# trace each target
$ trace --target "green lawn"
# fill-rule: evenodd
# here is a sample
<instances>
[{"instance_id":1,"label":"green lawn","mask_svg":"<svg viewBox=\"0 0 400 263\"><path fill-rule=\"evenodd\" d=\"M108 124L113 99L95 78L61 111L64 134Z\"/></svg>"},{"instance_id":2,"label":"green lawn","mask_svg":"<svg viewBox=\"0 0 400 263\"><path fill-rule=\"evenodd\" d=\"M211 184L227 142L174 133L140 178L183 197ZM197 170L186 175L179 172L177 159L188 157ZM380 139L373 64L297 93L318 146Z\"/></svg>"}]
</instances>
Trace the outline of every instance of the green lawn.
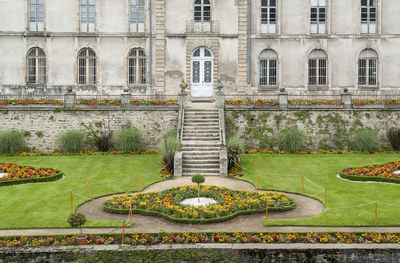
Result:
<instances>
[{"instance_id":1,"label":"green lawn","mask_svg":"<svg viewBox=\"0 0 400 263\"><path fill-rule=\"evenodd\" d=\"M71 209L70 196L71 191L81 196L74 195L74 208L86 200L83 196L88 196L88 179L91 178L91 196L93 197L120 192L134 191L139 189L139 171L141 175L141 188L152 183L163 180L159 175L161 164L160 156L156 153L130 156L119 155L93 156L59 156L37 157L0 157L0 162L12 162L19 165L27 165L46 168L56 168L64 172L65 178L59 181L43 183L26 184L0 187L0 198L1 202L0 211L1 216L0 223L0 228L5 229L30 228L47 228L68 227L66 220ZM91 220L84 226L119 226L121 222L100 221Z\"/></svg>"},{"instance_id":2,"label":"green lawn","mask_svg":"<svg viewBox=\"0 0 400 263\"><path fill-rule=\"evenodd\" d=\"M335 176L343 169L349 167L364 166L372 164L383 164L390 161L400 160L400 156L392 153L381 153L377 154L346 154L342 155L334 154L314 154L310 155L298 154L291 155L287 154L250 154L241 156L244 176L242 180L247 180L255 184L255 172L257 168L259 189L273 189L291 192L301 193L301 176L287 176L304 174L312 183L305 178L305 195L316 195L317 199L324 201L324 189L326 186L328 193L328 209L318 216L312 218L283 220L269 220L268 225L299 225L322 226L366 226L375 224L375 201L378 201L378 225L400 225L400 185L377 183L360 183L341 180ZM374 203L364 206L358 206L368 203Z\"/></svg>"}]
</instances>

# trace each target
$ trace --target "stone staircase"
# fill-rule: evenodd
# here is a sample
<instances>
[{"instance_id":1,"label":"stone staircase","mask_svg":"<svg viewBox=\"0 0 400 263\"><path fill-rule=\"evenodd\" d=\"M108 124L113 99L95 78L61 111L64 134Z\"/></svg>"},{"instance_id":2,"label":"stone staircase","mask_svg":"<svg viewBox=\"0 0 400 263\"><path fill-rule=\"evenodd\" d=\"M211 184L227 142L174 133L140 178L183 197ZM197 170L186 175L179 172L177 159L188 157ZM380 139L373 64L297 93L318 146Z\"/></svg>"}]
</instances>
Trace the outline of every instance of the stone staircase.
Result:
<instances>
[{"instance_id":1,"label":"stone staircase","mask_svg":"<svg viewBox=\"0 0 400 263\"><path fill-rule=\"evenodd\" d=\"M182 176L191 176L197 173L207 176L220 176L220 154L221 148L219 124L219 113L217 109L202 109L186 108L183 123L182 145L181 149L183 154L182 159Z\"/></svg>"}]
</instances>

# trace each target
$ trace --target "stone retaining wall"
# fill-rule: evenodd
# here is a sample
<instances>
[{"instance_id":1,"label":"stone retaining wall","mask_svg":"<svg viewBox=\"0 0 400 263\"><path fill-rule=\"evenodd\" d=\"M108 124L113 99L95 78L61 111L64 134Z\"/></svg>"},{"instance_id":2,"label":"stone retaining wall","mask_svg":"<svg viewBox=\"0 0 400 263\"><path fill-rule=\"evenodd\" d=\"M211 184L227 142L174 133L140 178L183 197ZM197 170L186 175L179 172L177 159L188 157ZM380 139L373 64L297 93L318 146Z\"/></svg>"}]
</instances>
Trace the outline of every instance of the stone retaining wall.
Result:
<instances>
[{"instance_id":1,"label":"stone retaining wall","mask_svg":"<svg viewBox=\"0 0 400 263\"><path fill-rule=\"evenodd\" d=\"M312 110L285 110L239 109L230 109L226 111L226 128L228 133L236 132L244 141L247 147L252 148L265 148L276 147L275 139L280 130L285 127L296 125L305 132L307 139L307 147L311 149L346 149L349 145L348 140L352 138L356 130L363 127L377 128L379 132L380 147L390 147L389 141L386 137L387 130L391 127L400 127L400 123L399 119L400 115L400 111L378 110L324 110L320 109Z\"/></svg>"},{"instance_id":2,"label":"stone retaining wall","mask_svg":"<svg viewBox=\"0 0 400 263\"><path fill-rule=\"evenodd\" d=\"M67 111L55 112L52 108L34 109L12 109L8 108L0 114L0 131L15 129L23 132L28 130L31 134L26 138L27 146L39 151L51 151L56 149L56 138L59 134L71 129L79 129L84 131L84 129L80 124L100 121L110 126L110 129L116 131L129 122L134 126L141 130L145 143L145 149L155 149L157 146L157 141L161 133L170 129L176 129L178 118L178 112L177 107L169 107L163 108L150 107L137 110L131 109L122 110L120 109L85 109L77 111Z\"/></svg>"}]
</instances>

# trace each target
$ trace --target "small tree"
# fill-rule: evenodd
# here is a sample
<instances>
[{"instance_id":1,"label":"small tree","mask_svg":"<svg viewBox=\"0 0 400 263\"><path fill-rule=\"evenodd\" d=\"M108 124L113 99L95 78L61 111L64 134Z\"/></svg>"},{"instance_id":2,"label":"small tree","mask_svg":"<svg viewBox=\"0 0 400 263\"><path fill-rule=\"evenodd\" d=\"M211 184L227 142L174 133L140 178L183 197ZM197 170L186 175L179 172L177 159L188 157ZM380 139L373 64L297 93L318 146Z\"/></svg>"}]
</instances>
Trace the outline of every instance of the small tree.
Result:
<instances>
[{"instance_id":1,"label":"small tree","mask_svg":"<svg viewBox=\"0 0 400 263\"><path fill-rule=\"evenodd\" d=\"M197 183L198 185L198 202L200 202L199 197L200 199L200 184L203 183L204 183L205 179L206 178L202 175L200 174L196 174L192 176L192 181L193 183Z\"/></svg>"},{"instance_id":2,"label":"small tree","mask_svg":"<svg viewBox=\"0 0 400 263\"><path fill-rule=\"evenodd\" d=\"M72 228L80 228L80 233L82 236L82 227L87 221L87 220L84 214L76 212L74 212L70 214L68 218L68 222Z\"/></svg>"}]
</instances>

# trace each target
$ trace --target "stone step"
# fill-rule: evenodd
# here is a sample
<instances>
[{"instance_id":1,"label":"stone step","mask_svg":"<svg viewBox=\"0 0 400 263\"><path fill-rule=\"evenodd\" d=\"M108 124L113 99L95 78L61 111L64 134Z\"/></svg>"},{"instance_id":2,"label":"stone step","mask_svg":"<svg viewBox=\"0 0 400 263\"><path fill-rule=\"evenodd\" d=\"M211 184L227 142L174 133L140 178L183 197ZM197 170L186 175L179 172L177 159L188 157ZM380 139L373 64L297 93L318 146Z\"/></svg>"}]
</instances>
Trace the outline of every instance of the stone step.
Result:
<instances>
[{"instance_id":1,"label":"stone step","mask_svg":"<svg viewBox=\"0 0 400 263\"><path fill-rule=\"evenodd\" d=\"M211 176L216 177L221 175L218 173L202 173L202 175L207 176ZM190 177L198 173L182 173L182 176L185 176Z\"/></svg>"},{"instance_id":2,"label":"stone step","mask_svg":"<svg viewBox=\"0 0 400 263\"><path fill-rule=\"evenodd\" d=\"M219 158L211 159L201 159L187 158L183 158L183 163L186 164L215 164L219 165Z\"/></svg>"},{"instance_id":3,"label":"stone step","mask_svg":"<svg viewBox=\"0 0 400 263\"><path fill-rule=\"evenodd\" d=\"M211 112L218 113L218 109L199 109L189 108L184 110L186 111L184 112L189 112L187 113L192 112L190 113L194 112L196 113L198 112L202 113L207 112Z\"/></svg>"},{"instance_id":4,"label":"stone step","mask_svg":"<svg viewBox=\"0 0 400 263\"><path fill-rule=\"evenodd\" d=\"M217 147L221 146L221 143L219 142L211 141L186 141L181 143L182 147Z\"/></svg>"},{"instance_id":5,"label":"stone step","mask_svg":"<svg viewBox=\"0 0 400 263\"><path fill-rule=\"evenodd\" d=\"M218 151L218 152L220 151L220 147L195 147L191 146L189 147L182 147L182 151L195 151L210 152L214 152Z\"/></svg>"},{"instance_id":6,"label":"stone step","mask_svg":"<svg viewBox=\"0 0 400 263\"><path fill-rule=\"evenodd\" d=\"M220 140L219 136L185 136L185 134L182 138L182 142L189 141L216 141Z\"/></svg>"},{"instance_id":7,"label":"stone step","mask_svg":"<svg viewBox=\"0 0 400 263\"><path fill-rule=\"evenodd\" d=\"M193 164L183 163L183 169L219 169L219 164Z\"/></svg>"},{"instance_id":8,"label":"stone step","mask_svg":"<svg viewBox=\"0 0 400 263\"><path fill-rule=\"evenodd\" d=\"M184 124L191 123L207 123L212 124L219 123L219 119L214 119L216 120L210 119L195 119L187 118L184 120Z\"/></svg>"},{"instance_id":9,"label":"stone step","mask_svg":"<svg viewBox=\"0 0 400 263\"><path fill-rule=\"evenodd\" d=\"M215 132L213 131L219 132L219 126L211 127L204 127L188 126L184 126L184 131L195 132Z\"/></svg>"},{"instance_id":10,"label":"stone step","mask_svg":"<svg viewBox=\"0 0 400 263\"><path fill-rule=\"evenodd\" d=\"M184 125L184 127L211 127L209 128L214 127L212 128L216 127L219 127L219 122L206 123L200 122L189 122L188 124L185 120Z\"/></svg>"},{"instance_id":11,"label":"stone step","mask_svg":"<svg viewBox=\"0 0 400 263\"><path fill-rule=\"evenodd\" d=\"M184 167L183 166L182 171L183 174L188 173L198 173L206 175L207 174L219 174L219 167L218 169L214 168L211 169L207 168L186 168Z\"/></svg>"},{"instance_id":12,"label":"stone step","mask_svg":"<svg viewBox=\"0 0 400 263\"><path fill-rule=\"evenodd\" d=\"M217 114L199 114L189 113L185 113L185 119L186 117L190 118L207 119L207 118L214 119L219 119L219 115Z\"/></svg>"},{"instance_id":13,"label":"stone step","mask_svg":"<svg viewBox=\"0 0 400 263\"><path fill-rule=\"evenodd\" d=\"M188 156L205 157L214 156L218 156L219 159L219 155L220 151L210 151L206 152L202 151L186 151L182 150L183 154L184 157Z\"/></svg>"}]
</instances>

